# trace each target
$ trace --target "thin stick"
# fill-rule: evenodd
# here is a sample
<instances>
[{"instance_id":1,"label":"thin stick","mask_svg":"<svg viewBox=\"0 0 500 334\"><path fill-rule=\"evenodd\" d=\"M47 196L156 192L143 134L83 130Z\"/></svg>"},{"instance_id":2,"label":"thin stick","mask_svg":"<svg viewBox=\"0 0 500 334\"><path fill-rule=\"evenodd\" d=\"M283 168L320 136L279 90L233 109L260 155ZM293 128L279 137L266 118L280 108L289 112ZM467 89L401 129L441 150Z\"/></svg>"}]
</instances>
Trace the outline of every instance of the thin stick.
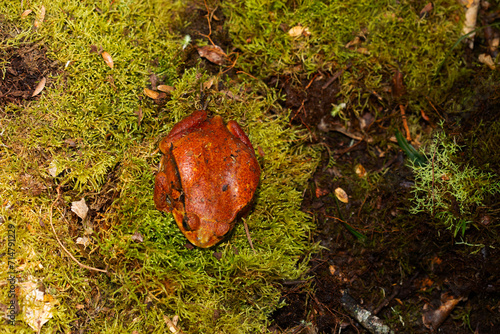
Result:
<instances>
[{"instance_id":1,"label":"thin stick","mask_svg":"<svg viewBox=\"0 0 500 334\"><path fill-rule=\"evenodd\" d=\"M248 240L251 247L255 254L255 252L256 252L253 245L249 230L247 223L244 221L243 220L244 227L246 234Z\"/></svg>"},{"instance_id":2,"label":"thin stick","mask_svg":"<svg viewBox=\"0 0 500 334\"><path fill-rule=\"evenodd\" d=\"M258 80L256 77L246 72L242 71L238 71L235 73L239 74L242 73L247 75L256 80Z\"/></svg>"},{"instance_id":3,"label":"thin stick","mask_svg":"<svg viewBox=\"0 0 500 334\"><path fill-rule=\"evenodd\" d=\"M209 34L207 35L206 35L199 33L202 36L208 38L211 43L211 44L215 46L215 44L210 37L212 32L211 25L211 20L215 11L215 10L211 13L205 0L204 1L204 2L207 12L207 18L209 30Z\"/></svg>"},{"instance_id":4,"label":"thin stick","mask_svg":"<svg viewBox=\"0 0 500 334\"><path fill-rule=\"evenodd\" d=\"M61 186L58 186L57 191L58 195L56 199L55 199L50 208L50 214L49 221L53 232L58 242L61 247L73 261L75 261L79 266L84 268L90 270L107 273L109 272L106 270L96 268L88 266L79 262L65 247L62 243L58 236L53 224L52 219L53 211L53 207L58 200L60 199L61 195L61 194L60 190Z\"/></svg>"},{"instance_id":5,"label":"thin stick","mask_svg":"<svg viewBox=\"0 0 500 334\"><path fill-rule=\"evenodd\" d=\"M437 147L437 142L434 147L434 151L432 157L432 191L432 209L431 214L432 212L432 216L434 219L434 208L435 190L435 185L434 166L434 160Z\"/></svg>"},{"instance_id":6,"label":"thin stick","mask_svg":"<svg viewBox=\"0 0 500 334\"><path fill-rule=\"evenodd\" d=\"M411 142L411 136L409 128L407 122L407 120L405 112L405 107L402 105L400 105L400 109L403 122L403 125L405 129L406 135L406 139L409 141L407 142Z\"/></svg>"}]
</instances>

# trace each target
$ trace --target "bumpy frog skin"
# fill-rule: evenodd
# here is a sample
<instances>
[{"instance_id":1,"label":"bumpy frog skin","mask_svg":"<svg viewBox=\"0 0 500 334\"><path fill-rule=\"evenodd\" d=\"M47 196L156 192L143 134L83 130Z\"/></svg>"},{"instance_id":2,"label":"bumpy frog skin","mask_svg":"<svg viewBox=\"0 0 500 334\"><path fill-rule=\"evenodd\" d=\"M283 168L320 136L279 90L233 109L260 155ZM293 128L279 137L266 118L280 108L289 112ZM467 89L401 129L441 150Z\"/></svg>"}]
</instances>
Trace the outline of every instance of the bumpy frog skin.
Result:
<instances>
[{"instance_id":1,"label":"bumpy frog skin","mask_svg":"<svg viewBox=\"0 0 500 334\"><path fill-rule=\"evenodd\" d=\"M245 133L235 121L229 121L226 126L220 115L209 118L205 110L195 112L175 125L171 132L159 144L162 155L159 171L155 179L154 200L157 210L172 213L179 228L190 242L199 247L211 247L223 239L234 226L237 219L248 212L260 178L260 170L253 147Z\"/></svg>"}]
</instances>

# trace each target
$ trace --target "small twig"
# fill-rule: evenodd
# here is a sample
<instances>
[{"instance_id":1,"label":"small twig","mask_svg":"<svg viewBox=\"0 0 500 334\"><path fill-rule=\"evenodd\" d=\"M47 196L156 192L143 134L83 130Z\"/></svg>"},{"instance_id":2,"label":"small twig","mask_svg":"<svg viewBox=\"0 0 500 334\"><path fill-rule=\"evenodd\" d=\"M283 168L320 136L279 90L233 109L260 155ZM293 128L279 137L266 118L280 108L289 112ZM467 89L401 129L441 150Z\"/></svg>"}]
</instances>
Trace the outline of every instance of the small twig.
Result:
<instances>
[{"instance_id":1,"label":"small twig","mask_svg":"<svg viewBox=\"0 0 500 334\"><path fill-rule=\"evenodd\" d=\"M403 122L403 125L405 129L406 134L406 138L408 142L411 142L411 136L409 128L407 122L407 120L405 112L405 108L403 105L399 105Z\"/></svg>"},{"instance_id":2,"label":"small twig","mask_svg":"<svg viewBox=\"0 0 500 334\"><path fill-rule=\"evenodd\" d=\"M222 74L224 74L233 68L234 68L239 57L239 55L240 54L236 53L236 57L233 62L227 69L222 72ZM228 60L229 59L229 55L227 55Z\"/></svg>"},{"instance_id":3,"label":"small twig","mask_svg":"<svg viewBox=\"0 0 500 334\"><path fill-rule=\"evenodd\" d=\"M322 89L326 89L330 85L339 77L343 74L344 70L339 70L331 77L329 79L322 87Z\"/></svg>"},{"instance_id":4,"label":"small twig","mask_svg":"<svg viewBox=\"0 0 500 334\"><path fill-rule=\"evenodd\" d=\"M207 11L207 15L206 15L208 23L209 30L209 34L207 35L205 35L201 33L198 33L202 36L208 38L211 43L211 44L215 46L215 44L210 37L212 32L211 27L211 20L215 11L215 10L211 13L205 0L204 1L204 3Z\"/></svg>"},{"instance_id":5,"label":"small twig","mask_svg":"<svg viewBox=\"0 0 500 334\"><path fill-rule=\"evenodd\" d=\"M244 227L248 241L249 241L250 246L254 252L255 254L256 252L253 245L249 230L248 226L246 222L247 221L243 221Z\"/></svg>"},{"instance_id":6,"label":"small twig","mask_svg":"<svg viewBox=\"0 0 500 334\"><path fill-rule=\"evenodd\" d=\"M442 120L443 119L445 118L442 116L441 115L434 105L428 97L426 96L427 101L428 101L431 106Z\"/></svg>"},{"instance_id":7,"label":"small twig","mask_svg":"<svg viewBox=\"0 0 500 334\"><path fill-rule=\"evenodd\" d=\"M374 315L370 312L362 307L345 291L342 291L341 302L342 305L350 314L353 317L365 328L371 333L376 334L392 334L394 333L391 328L384 324L381 319Z\"/></svg>"},{"instance_id":8,"label":"small twig","mask_svg":"<svg viewBox=\"0 0 500 334\"><path fill-rule=\"evenodd\" d=\"M393 293L388 297L384 299L380 305L374 310L372 312L373 315L377 315L384 307L388 305L390 301L396 297L399 293L400 289L399 286L395 286Z\"/></svg>"},{"instance_id":9,"label":"small twig","mask_svg":"<svg viewBox=\"0 0 500 334\"><path fill-rule=\"evenodd\" d=\"M240 70L240 71L235 72L238 74L242 73L247 75L256 80L258 80L256 77L246 72Z\"/></svg>"},{"instance_id":10,"label":"small twig","mask_svg":"<svg viewBox=\"0 0 500 334\"><path fill-rule=\"evenodd\" d=\"M339 132L353 139L358 140L358 142L353 145L346 148L347 149L340 150L335 152L336 155L340 156L347 153L351 151L359 145L364 141L364 137L360 138L352 138L352 137L348 135L348 133L341 132L335 129L335 131Z\"/></svg>"},{"instance_id":11,"label":"small twig","mask_svg":"<svg viewBox=\"0 0 500 334\"><path fill-rule=\"evenodd\" d=\"M65 247L62 243L58 236L52 221L53 209L53 208L55 204L61 197L61 192L60 190L61 186L60 184L57 188L57 197L54 201L50 207L50 212L49 221L53 232L58 242L61 247L73 261L75 261L79 266L84 268L90 270L107 273L109 272L106 270L101 269L88 266L79 262Z\"/></svg>"},{"instance_id":12,"label":"small twig","mask_svg":"<svg viewBox=\"0 0 500 334\"><path fill-rule=\"evenodd\" d=\"M432 208L431 210L432 218L434 218L434 208L435 190L435 184L434 165L434 160L437 147L437 142L434 147L434 151L432 157L431 163L432 163L431 167L433 168L431 169L432 175L432 185L431 189L432 195Z\"/></svg>"},{"instance_id":13,"label":"small twig","mask_svg":"<svg viewBox=\"0 0 500 334\"><path fill-rule=\"evenodd\" d=\"M365 197L358 211L357 218L359 219L360 214L363 207L366 201L369 196L369 194L368 192L365 196Z\"/></svg>"},{"instance_id":14,"label":"small twig","mask_svg":"<svg viewBox=\"0 0 500 334\"><path fill-rule=\"evenodd\" d=\"M313 76L315 77L313 77L305 88L305 90L309 89L309 88L317 77L321 74L318 73Z\"/></svg>"}]
</instances>

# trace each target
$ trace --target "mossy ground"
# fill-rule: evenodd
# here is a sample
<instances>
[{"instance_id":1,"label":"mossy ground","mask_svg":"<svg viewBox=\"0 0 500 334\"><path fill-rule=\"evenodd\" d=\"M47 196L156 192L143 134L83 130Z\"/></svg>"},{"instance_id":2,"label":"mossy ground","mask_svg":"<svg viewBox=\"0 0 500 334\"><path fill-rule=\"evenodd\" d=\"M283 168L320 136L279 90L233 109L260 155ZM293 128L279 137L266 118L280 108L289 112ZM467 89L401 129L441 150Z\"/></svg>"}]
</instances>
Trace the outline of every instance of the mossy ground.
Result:
<instances>
[{"instance_id":1,"label":"mossy ground","mask_svg":"<svg viewBox=\"0 0 500 334\"><path fill-rule=\"evenodd\" d=\"M305 138L304 131L289 129L287 112L279 112L276 94L262 85L209 76L197 67L180 74L183 37L168 32L182 23L175 17L185 9L181 2L142 1L131 3L106 3L55 2L45 3L46 17L37 31L32 26L35 14L40 12L42 3L33 6L34 13L22 20L18 2L2 3L4 38L3 47L17 48L25 44L37 43L47 49L47 58L59 65L58 74L47 76L47 84L41 96L22 106L7 102L2 111L2 235L7 235L8 225L16 226L15 261L18 283L32 280L45 286L45 292L54 299L53 318L42 327L44 332L82 330L93 332L167 332L165 317L180 316L179 327L188 332L248 333L265 330L268 314L279 306L279 282L304 276L307 261L297 262L312 250L309 236L313 227L311 217L300 211L301 190L318 160L318 152L299 146ZM250 248L241 222L228 241L210 250L185 248L186 241L171 217L156 210L152 201L152 188L159 155L154 153L158 142L179 120L200 107L200 86L211 79L215 81L214 88L203 91L209 96L208 110L239 122L262 153L259 157L263 172L253 212L246 218L256 251ZM158 104L142 93L153 73L165 84L174 86L175 90L169 99ZM63 252L50 229L51 218L59 237L74 256L87 265L108 270L108 274L93 272L80 267ZM84 223L69 210L71 202L85 198L91 211ZM23 321L25 301L19 296L20 311L15 326L1 326L12 332L30 331ZM114 68L107 67L98 51L104 50L113 57ZM91 240L85 247L74 242L87 234ZM61 199L51 208L60 185L62 193ZM2 303L8 306L7 289L2 289ZM131 237L138 232L145 241L136 243ZM2 282L7 279L7 270L2 270ZM3 257L2 266L7 269L7 258ZM5 62L2 72L6 71L11 63Z\"/></svg>"},{"instance_id":2,"label":"mossy ground","mask_svg":"<svg viewBox=\"0 0 500 334\"><path fill-rule=\"evenodd\" d=\"M487 171L498 174L498 156L484 157L494 149L499 127L490 117L480 126L484 131L477 135L464 114L476 108L493 115L494 104L477 98L470 86L472 72L479 72L477 64L469 64L462 48L449 52L460 35L462 11L454 0L433 1L434 10L424 17L419 14L426 1L270 1L190 2L157 0L123 1L41 1L28 5L34 12L22 19L19 1L0 1L0 71L1 79L17 77L9 69L16 60L22 63L31 90L42 77L48 79L44 91L31 98L27 87L15 86L25 101L9 100L1 104L0 207L1 254L11 253L5 238L11 225L16 231L15 258L17 284L33 281L44 291L54 317L42 327L42 332L168 332L164 317L180 316L179 327L186 333L252 333L269 331L270 315L297 293L301 293L300 314L294 313L282 324L277 310L275 326L314 326L327 334L350 319L328 308L338 307L338 291L346 286L331 275L332 265L349 278L354 297L375 306L396 283L401 286L403 305L392 300L381 316L399 330L420 332L419 296L414 280L423 270L438 282L436 292L446 284L429 259L436 254L446 260L442 270L459 267L460 261L445 255L451 252L470 253L470 244L495 252L488 242L495 239L497 222L486 228L486 237L473 232L457 247L426 214L416 218L409 213L412 176L398 147L389 139L397 128L402 129L398 106L404 105L414 146L429 136L437 119L444 118L453 131L459 123L470 124L463 141L476 149L467 156L478 165L491 161ZM190 249L171 217L155 210L152 200L153 180L159 158L155 151L159 140L182 118L201 106L200 87L204 85L210 112L239 121L254 145L263 171L253 210L246 220L256 251L251 250L240 222L229 240L210 250ZM199 58L195 47L210 44L210 39L222 47L231 60L221 68ZM497 73L483 71L475 90L496 98ZM153 101L142 93L155 82L176 87L171 96ZM105 274L81 268L65 254L52 233L51 221L64 245L82 263L109 271ZM471 292L484 300L487 294L475 286L489 283L490 262L485 262ZM84 197L91 211L84 222L70 211L71 203ZM351 196L350 203L338 208L332 190L340 186ZM369 239L356 241L336 219L340 216ZM8 305L8 273L1 270L0 304ZM20 312L15 326L4 325L9 332L31 332ZM466 323L470 310L483 310L465 305L454 315ZM357 141L331 130L341 125L356 134ZM307 27L310 33L292 37L288 30L297 26ZM496 218L495 205L490 198L481 209ZM107 67L100 54L104 50L113 57L114 68ZM319 249L314 240L326 247L312 260L313 268L308 272L310 255ZM32 27L36 16L39 20L43 4L47 12L39 28ZM354 171L359 163L367 169L368 175L361 179ZM23 58L23 50L37 50L38 59ZM360 127L367 113L373 117L373 127ZM403 73L405 84L394 84L395 72ZM75 244L78 237L90 236L89 245ZM330 113L341 103L347 106L334 116ZM426 124L421 118L421 110L431 118ZM185 46L185 34L191 34L191 44ZM8 268L7 255L3 255L1 265ZM303 198L307 214L299 210ZM25 306L21 292L18 305ZM57 187L63 193L57 202ZM304 128L289 127L299 122ZM346 330L357 331L355 324Z\"/></svg>"}]
</instances>

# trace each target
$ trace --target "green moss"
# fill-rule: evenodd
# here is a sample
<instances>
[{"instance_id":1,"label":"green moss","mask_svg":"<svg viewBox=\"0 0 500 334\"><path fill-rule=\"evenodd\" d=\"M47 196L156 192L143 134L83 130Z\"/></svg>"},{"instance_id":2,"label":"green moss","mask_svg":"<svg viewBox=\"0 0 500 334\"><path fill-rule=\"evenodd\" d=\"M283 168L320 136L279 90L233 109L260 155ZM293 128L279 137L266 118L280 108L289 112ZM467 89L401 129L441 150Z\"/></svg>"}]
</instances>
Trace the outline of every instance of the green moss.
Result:
<instances>
[{"instance_id":1,"label":"green moss","mask_svg":"<svg viewBox=\"0 0 500 334\"><path fill-rule=\"evenodd\" d=\"M446 93L458 79L467 74L456 54L449 54L439 80L434 80L439 65L459 37L461 26L455 22L462 12L455 0L445 0L434 2L434 8L427 18L420 18L419 13L424 4L412 1L335 1L316 1L235 1L220 3L229 19L227 25L236 47L241 51L238 65L248 72L264 77L288 74L293 77L301 73L311 74L318 71L333 73L352 65L342 76L341 102L347 102L359 115L366 106L365 101L375 92L384 95L390 92L389 84L396 68L403 73L410 103L408 109L418 111L423 107L427 107L427 97L436 105L449 101ZM288 33L289 29L298 25L309 28L310 36L291 37ZM362 42L350 47L345 47L358 36Z\"/></svg>"},{"instance_id":2,"label":"green moss","mask_svg":"<svg viewBox=\"0 0 500 334\"><path fill-rule=\"evenodd\" d=\"M486 199L500 192L500 182L496 174L483 172L476 167L465 163L457 158L461 149L452 138L448 138L441 132L437 132L434 138L426 149L428 163L421 165L413 165L412 168L415 173L415 183L412 213L427 212L436 218L437 222L452 230L454 237L460 232L463 237L466 230L473 221L478 208L484 205Z\"/></svg>"},{"instance_id":3,"label":"green moss","mask_svg":"<svg viewBox=\"0 0 500 334\"><path fill-rule=\"evenodd\" d=\"M242 224L238 223L230 239L210 250L184 248L186 241L170 215L164 215L155 209L152 199L153 182L159 155L154 153L160 138L167 134L176 122L198 108L200 84L210 78L193 68L180 77L176 70L181 64L182 37L169 34L171 26L180 24L175 14L182 6L181 2L157 1L120 2L112 4L105 2L56 1L45 3L46 17L40 29L32 29L34 14L23 20L19 19L19 6L5 0L0 6L0 12L15 29L0 45L0 50L23 43L35 42L48 48L49 59L60 64L59 76L49 77L40 98L22 107L7 105L1 113L0 194L2 199L0 235L6 235L7 224L14 223L17 229L16 262L26 266L17 271L18 282L40 279L57 303L53 310L53 318L43 326L42 332L67 332L76 328L91 332L122 333L135 331L163 333L169 331L163 317L180 316L179 326L186 333L250 333L266 331L269 314L280 306L280 282L285 279L296 279L303 276L307 268L313 222L309 216L300 211L301 191L319 159L318 152L302 146L306 133L290 128L288 116L276 103L277 94L260 83L223 82L224 91L209 91L211 112L239 122L248 134L253 144L265 153L258 158L262 168L261 182L251 214L246 218L256 251L250 249ZM157 73L165 83L174 85L176 89L168 103L162 108L142 94L151 73ZM56 187L62 184L63 196L51 213L58 237L76 258L87 265L108 269L109 275L89 271L80 267L66 255L57 242L50 227L50 206L57 196ZM84 223L70 212L70 204L85 198L92 212ZM91 51L102 48L113 56L114 69L107 67L100 55ZM20 314L16 326L7 327L10 332L31 332ZM88 247L76 244L76 239L83 236L89 225L93 230ZM5 281L7 261L2 257L0 281ZM143 236L144 242L132 241L132 235L137 232ZM9 304L5 289L1 289L1 303ZM0 253L6 252L6 244L1 242ZM139 110L143 116L142 122L137 122ZM221 254L219 261L213 254L214 250ZM33 7L36 13L42 3ZM9 65L1 64L3 70Z\"/></svg>"}]
</instances>

